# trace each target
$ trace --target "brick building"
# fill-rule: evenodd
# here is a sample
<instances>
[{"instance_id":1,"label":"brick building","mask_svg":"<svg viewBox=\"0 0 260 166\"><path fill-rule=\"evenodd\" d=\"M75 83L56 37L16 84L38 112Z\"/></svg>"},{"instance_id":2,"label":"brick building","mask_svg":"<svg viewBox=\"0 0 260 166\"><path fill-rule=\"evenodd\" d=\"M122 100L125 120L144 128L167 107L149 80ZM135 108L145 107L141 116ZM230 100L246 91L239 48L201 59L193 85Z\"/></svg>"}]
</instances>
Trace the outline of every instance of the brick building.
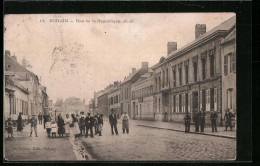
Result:
<instances>
[{"instance_id":1,"label":"brick building","mask_svg":"<svg viewBox=\"0 0 260 166\"><path fill-rule=\"evenodd\" d=\"M133 119L153 120L154 120L153 103L153 79L152 70L150 69L148 69L148 73L146 73L140 77L138 81L137 81L131 85L131 97L132 99L131 104L131 108L133 115Z\"/></svg>"},{"instance_id":2,"label":"brick building","mask_svg":"<svg viewBox=\"0 0 260 166\"><path fill-rule=\"evenodd\" d=\"M132 73L129 73L129 74L122 82L120 86L120 101L121 101L120 105L121 111L121 113L122 115L124 111L127 111L130 118L133 118L133 113L131 110L131 85L135 82L144 74L148 72L148 62L142 62L142 64L141 68L137 70L134 68L132 69Z\"/></svg>"},{"instance_id":3,"label":"brick building","mask_svg":"<svg viewBox=\"0 0 260 166\"><path fill-rule=\"evenodd\" d=\"M201 110L206 111L206 123L209 123L209 115L211 110L214 110L221 114L222 106L222 92L221 47L220 43L225 36L231 31L235 24L237 18L233 17L206 33L206 25L197 24L195 27L195 40L194 40L181 48L177 50L177 48L168 46L168 53L167 57L162 57L159 62L152 67L154 74L154 105L155 119L168 121L183 122L183 119L186 112L191 112L192 117L196 111Z\"/></svg>"}]
</instances>

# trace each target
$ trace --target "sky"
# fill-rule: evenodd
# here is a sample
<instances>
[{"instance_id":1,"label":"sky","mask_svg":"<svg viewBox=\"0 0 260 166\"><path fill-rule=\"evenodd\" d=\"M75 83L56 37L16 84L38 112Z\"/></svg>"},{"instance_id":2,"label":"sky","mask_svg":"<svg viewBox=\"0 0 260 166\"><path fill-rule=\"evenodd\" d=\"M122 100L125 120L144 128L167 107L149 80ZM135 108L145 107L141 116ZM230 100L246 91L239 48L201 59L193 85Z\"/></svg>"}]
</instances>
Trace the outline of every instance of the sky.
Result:
<instances>
[{"instance_id":1,"label":"sky","mask_svg":"<svg viewBox=\"0 0 260 166\"><path fill-rule=\"evenodd\" d=\"M4 50L11 50L11 55L17 56L17 60L21 65L23 57L27 60L31 67L27 69L38 75L41 79L41 85L46 86L49 98L55 101L58 98L77 97L88 101L94 97L94 91L99 91L115 81L122 81L124 77L129 75L133 68L141 68L141 62L148 62L150 67L158 63L162 56L167 56L167 42L177 42L177 49L178 49L195 39L195 24L206 24L207 32L235 15L234 13L153 13L141 13L139 14L31 14L5 15L4 20Z\"/></svg>"}]
</instances>

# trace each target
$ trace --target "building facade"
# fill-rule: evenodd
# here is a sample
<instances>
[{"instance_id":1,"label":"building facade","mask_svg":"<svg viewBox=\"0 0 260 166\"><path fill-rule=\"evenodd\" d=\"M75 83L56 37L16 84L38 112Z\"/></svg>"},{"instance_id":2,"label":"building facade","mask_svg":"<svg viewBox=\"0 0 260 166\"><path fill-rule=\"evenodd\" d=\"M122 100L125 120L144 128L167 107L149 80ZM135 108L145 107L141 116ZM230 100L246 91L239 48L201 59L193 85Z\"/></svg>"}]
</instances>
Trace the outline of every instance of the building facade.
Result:
<instances>
[{"instance_id":1,"label":"building facade","mask_svg":"<svg viewBox=\"0 0 260 166\"><path fill-rule=\"evenodd\" d=\"M206 33L206 25L197 24L195 27L195 35L196 39L178 50L168 51L169 53L167 57L162 57L158 63L151 68L154 70L154 101L155 119L159 120L179 122L183 122L183 119L186 112L191 112L193 118L194 113L200 110L206 112L206 123L210 123L209 115L213 110L218 112L220 118L222 114L222 82L221 59L221 41L235 24L236 19L233 17L218 26L210 31Z\"/></svg>"},{"instance_id":2,"label":"building facade","mask_svg":"<svg viewBox=\"0 0 260 166\"><path fill-rule=\"evenodd\" d=\"M221 57L223 61L222 66L222 109L223 115L222 113L222 118L224 118L224 114L227 109L228 109L233 113L236 115L237 108L236 105L236 30L235 25L233 29L221 42L222 48L221 53L222 53Z\"/></svg>"},{"instance_id":3,"label":"building facade","mask_svg":"<svg viewBox=\"0 0 260 166\"><path fill-rule=\"evenodd\" d=\"M131 105L131 109L133 113L133 119L152 120L156 119L155 118L155 116L153 106L153 80L152 71L150 70L147 71L149 72L145 74L140 77L138 81L137 81L131 85L131 99L132 97Z\"/></svg>"},{"instance_id":4,"label":"building facade","mask_svg":"<svg viewBox=\"0 0 260 166\"><path fill-rule=\"evenodd\" d=\"M132 111L134 110L131 110L131 99L132 101L131 94L131 85L135 82L144 74L148 72L148 62L142 62L142 65L140 69L138 70L137 71L134 67L132 70L132 73L128 73L130 74L126 77L125 78L121 84L119 90L120 88L120 103L121 113L122 115L125 110L127 112L130 118L133 118L134 113Z\"/></svg>"},{"instance_id":5,"label":"building facade","mask_svg":"<svg viewBox=\"0 0 260 166\"><path fill-rule=\"evenodd\" d=\"M119 91L120 84L117 85L116 84L108 94L108 102L109 102L108 106L108 110L109 112L107 113L111 114L111 110L113 109L114 110L116 115L119 117L121 116L120 99L120 89Z\"/></svg>"}]
</instances>

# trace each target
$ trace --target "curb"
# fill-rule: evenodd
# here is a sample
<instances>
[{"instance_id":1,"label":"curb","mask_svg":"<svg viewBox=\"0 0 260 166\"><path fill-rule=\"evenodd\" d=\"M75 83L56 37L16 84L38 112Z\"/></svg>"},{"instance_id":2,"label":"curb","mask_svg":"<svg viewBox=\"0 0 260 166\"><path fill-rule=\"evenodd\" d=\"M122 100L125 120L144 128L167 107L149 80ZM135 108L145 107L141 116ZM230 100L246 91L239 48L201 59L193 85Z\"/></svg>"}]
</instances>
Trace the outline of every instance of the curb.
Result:
<instances>
[{"instance_id":1,"label":"curb","mask_svg":"<svg viewBox=\"0 0 260 166\"><path fill-rule=\"evenodd\" d=\"M236 139L236 137L232 136L218 135L206 133L200 133L192 132L188 132L191 134L198 134L211 136L225 138L232 139ZM140 125L135 125L138 126L152 128L161 129L175 131L180 132L184 132L186 131L175 129L164 128L152 126Z\"/></svg>"}]
</instances>

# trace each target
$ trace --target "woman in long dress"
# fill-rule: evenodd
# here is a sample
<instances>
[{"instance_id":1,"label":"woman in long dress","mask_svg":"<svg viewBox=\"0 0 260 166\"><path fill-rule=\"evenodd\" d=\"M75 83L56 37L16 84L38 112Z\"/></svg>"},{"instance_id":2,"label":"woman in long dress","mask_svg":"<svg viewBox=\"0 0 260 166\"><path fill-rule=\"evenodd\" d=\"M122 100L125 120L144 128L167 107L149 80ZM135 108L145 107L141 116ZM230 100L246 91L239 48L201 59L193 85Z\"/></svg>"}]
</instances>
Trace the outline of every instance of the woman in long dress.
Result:
<instances>
[{"instance_id":1,"label":"woman in long dress","mask_svg":"<svg viewBox=\"0 0 260 166\"><path fill-rule=\"evenodd\" d=\"M71 115L72 119L73 127L71 128L73 132L74 138L78 137L78 136L80 133L79 125L78 124L78 120L75 116L74 114Z\"/></svg>"},{"instance_id":2,"label":"woman in long dress","mask_svg":"<svg viewBox=\"0 0 260 166\"><path fill-rule=\"evenodd\" d=\"M69 136L70 134L70 125L72 122L73 121L69 118L69 114L66 114L66 118L64 119L65 127L65 132L66 136Z\"/></svg>"},{"instance_id":3,"label":"woman in long dress","mask_svg":"<svg viewBox=\"0 0 260 166\"><path fill-rule=\"evenodd\" d=\"M126 111L125 111L123 115L121 117L122 123L122 125L123 135L125 132L126 129L126 133L129 134L129 117Z\"/></svg>"},{"instance_id":4,"label":"woman in long dress","mask_svg":"<svg viewBox=\"0 0 260 166\"><path fill-rule=\"evenodd\" d=\"M59 137L62 136L63 138L63 135L65 132L64 126L65 124L63 119L60 114L58 117L58 131Z\"/></svg>"},{"instance_id":5,"label":"woman in long dress","mask_svg":"<svg viewBox=\"0 0 260 166\"><path fill-rule=\"evenodd\" d=\"M21 114L23 113L20 112L18 117L17 124L17 131L22 131L23 130L22 123L22 118Z\"/></svg>"}]
</instances>

